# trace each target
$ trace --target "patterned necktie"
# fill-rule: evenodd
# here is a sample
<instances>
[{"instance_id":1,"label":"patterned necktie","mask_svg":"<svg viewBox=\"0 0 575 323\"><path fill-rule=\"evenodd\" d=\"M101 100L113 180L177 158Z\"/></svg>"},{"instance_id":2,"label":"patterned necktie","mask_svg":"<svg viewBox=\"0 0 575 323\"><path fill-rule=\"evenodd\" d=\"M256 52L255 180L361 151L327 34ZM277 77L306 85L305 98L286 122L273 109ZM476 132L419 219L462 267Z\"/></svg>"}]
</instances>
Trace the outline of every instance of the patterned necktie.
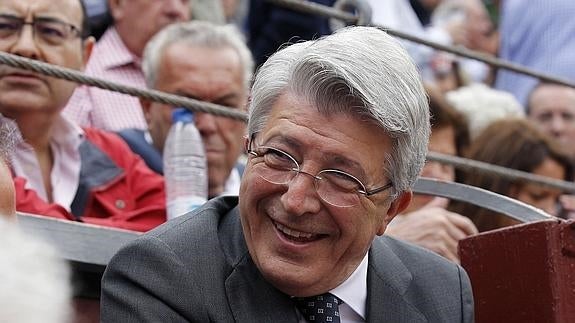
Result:
<instances>
[{"instance_id":1,"label":"patterned necktie","mask_svg":"<svg viewBox=\"0 0 575 323\"><path fill-rule=\"evenodd\" d=\"M301 313L308 322L322 322L340 323L339 311L338 307L342 302L339 298L329 293L325 293L325 294L303 298L299 297L294 298L297 307Z\"/></svg>"}]
</instances>

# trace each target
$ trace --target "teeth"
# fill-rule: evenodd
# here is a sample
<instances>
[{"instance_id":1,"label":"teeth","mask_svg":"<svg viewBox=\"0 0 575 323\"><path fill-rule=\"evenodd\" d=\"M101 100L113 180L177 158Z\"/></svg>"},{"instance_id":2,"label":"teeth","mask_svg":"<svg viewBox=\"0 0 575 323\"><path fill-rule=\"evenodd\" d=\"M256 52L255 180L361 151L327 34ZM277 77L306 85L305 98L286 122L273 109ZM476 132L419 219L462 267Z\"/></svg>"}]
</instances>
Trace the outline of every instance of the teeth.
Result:
<instances>
[{"instance_id":1,"label":"teeth","mask_svg":"<svg viewBox=\"0 0 575 323\"><path fill-rule=\"evenodd\" d=\"M300 238L309 239L313 237L313 234L309 233L302 232L294 230L291 229L276 222L275 223L277 228L284 233L295 238Z\"/></svg>"}]
</instances>

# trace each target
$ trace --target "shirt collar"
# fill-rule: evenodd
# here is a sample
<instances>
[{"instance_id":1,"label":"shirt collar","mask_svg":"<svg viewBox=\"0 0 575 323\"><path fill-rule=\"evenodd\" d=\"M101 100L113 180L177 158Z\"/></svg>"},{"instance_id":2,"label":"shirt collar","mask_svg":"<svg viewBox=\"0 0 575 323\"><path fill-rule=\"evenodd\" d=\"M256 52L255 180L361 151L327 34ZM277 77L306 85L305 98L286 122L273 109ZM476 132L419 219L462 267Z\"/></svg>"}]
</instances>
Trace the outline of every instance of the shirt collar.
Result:
<instances>
[{"instance_id":1,"label":"shirt collar","mask_svg":"<svg viewBox=\"0 0 575 323\"><path fill-rule=\"evenodd\" d=\"M355 311L359 315L365 320L366 316L367 286L368 255L367 252L359 265L349 278L337 287L330 291L330 293L338 297Z\"/></svg>"},{"instance_id":2,"label":"shirt collar","mask_svg":"<svg viewBox=\"0 0 575 323\"><path fill-rule=\"evenodd\" d=\"M110 69L122 66L134 64L139 68L142 60L132 53L131 53L122 40L115 27L111 26L105 32L97 43L95 50L102 51L98 57L101 61L102 66L107 69Z\"/></svg>"},{"instance_id":3,"label":"shirt collar","mask_svg":"<svg viewBox=\"0 0 575 323\"><path fill-rule=\"evenodd\" d=\"M62 145L71 145L76 148L80 145L83 139L84 135L83 129L65 117L61 115L56 119L53 129L51 141L57 144ZM16 137L14 138L17 144L24 143L23 139L17 125L14 120L5 117L0 114L0 123L7 123L11 124L11 128L13 126L15 130L14 134Z\"/></svg>"},{"instance_id":4,"label":"shirt collar","mask_svg":"<svg viewBox=\"0 0 575 323\"><path fill-rule=\"evenodd\" d=\"M57 144L63 146L70 145L74 149L78 149L84 137L84 132L82 128L62 115L60 115L56 120L54 126L52 136L52 141Z\"/></svg>"},{"instance_id":5,"label":"shirt collar","mask_svg":"<svg viewBox=\"0 0 575 323\"><path fill-rule=\"evenodd\" d=\"M238 195L241 181L241 177L237 168L234 167L231 171L229 176L225 184L223 193L219 195Z\"/></svg>"}]
</instances>

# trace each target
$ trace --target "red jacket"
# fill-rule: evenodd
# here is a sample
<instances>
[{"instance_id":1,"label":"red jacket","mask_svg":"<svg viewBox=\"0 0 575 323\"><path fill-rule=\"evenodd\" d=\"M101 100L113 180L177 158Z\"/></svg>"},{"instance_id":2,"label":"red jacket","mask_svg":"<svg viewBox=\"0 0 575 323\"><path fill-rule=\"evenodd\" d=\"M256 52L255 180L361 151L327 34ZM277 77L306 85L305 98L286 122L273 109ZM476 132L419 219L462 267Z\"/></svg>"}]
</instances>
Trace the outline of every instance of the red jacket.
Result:
<instances>
[{"instance_id":1,"label":"red jacket","mask_svg":"<svg viewBox=\"0 0 575 323\"><path fill-rule=\"evenodd\" d=\"M86 140L80 145L81 168L79 185L69 213L62 206L48 203L40 198L35 191L25 188L26 179L20 178L15 178L16 199L18 211L43 215L58 218L138 231L147 231L166 221L164 178L148 168L140 157L133 153L121 138L114 134L95 129L85 128Z\"/></svg>"}]
</instances>

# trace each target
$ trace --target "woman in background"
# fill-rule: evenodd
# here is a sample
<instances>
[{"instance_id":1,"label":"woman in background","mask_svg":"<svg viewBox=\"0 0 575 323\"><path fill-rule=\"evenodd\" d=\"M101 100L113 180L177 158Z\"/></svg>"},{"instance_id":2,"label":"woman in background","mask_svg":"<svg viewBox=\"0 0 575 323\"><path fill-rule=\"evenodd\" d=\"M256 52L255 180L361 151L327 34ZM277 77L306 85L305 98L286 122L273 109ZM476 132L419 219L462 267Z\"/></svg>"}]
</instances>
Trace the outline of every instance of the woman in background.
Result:
<instances>
[{"instance_id":1,"label":"woman in background","mask_svg":"<svg viewBox=\"0 0 575 323\"><path fill-rule=\"evenodd\" d=\"M470 145L467 157L471 159L552 178L559 180L571 181L573 177L573 161L554 139L546 135L527 119L510 118L496 121L489 125ZM560 215L559 198L563 194L561 190L523 181L514 181L498 176L494 176L478 172L469 172L464 175L463 183L486 189L521 201L539 208L552 215L556 216ZM510 218L479 207L464 203L454 203L452 211L468 216L475 224L480 232L496 229L519 223Z\"/></svg>"}]
</instances>

